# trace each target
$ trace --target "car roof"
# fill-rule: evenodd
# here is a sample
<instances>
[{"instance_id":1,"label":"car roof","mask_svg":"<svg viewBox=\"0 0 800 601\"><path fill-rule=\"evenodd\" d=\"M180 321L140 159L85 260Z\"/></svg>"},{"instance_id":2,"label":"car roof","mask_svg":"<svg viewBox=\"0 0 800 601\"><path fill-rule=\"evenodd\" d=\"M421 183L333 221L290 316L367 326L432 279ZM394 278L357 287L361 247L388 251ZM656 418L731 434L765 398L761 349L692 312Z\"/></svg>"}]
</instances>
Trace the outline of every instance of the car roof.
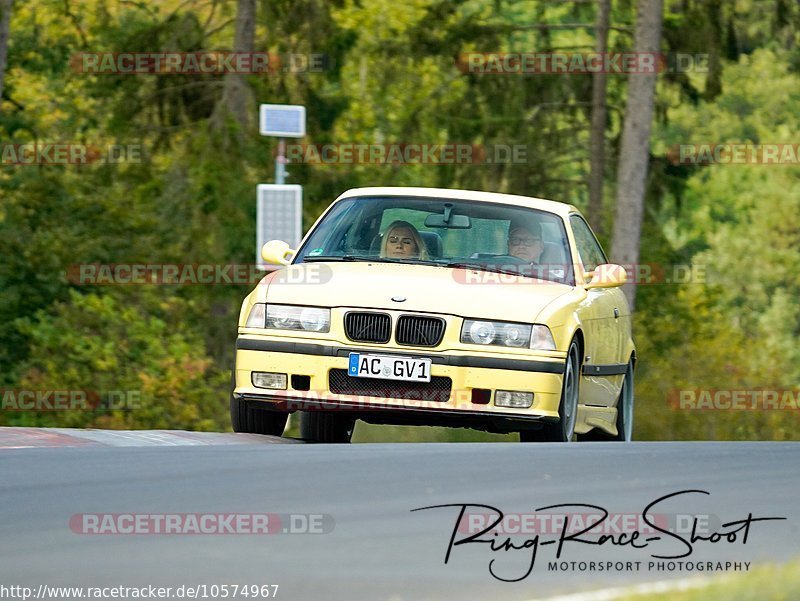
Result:
<instances>
[{"instance_id":1,"label":"car roof","mask_svg":"<svg viewBox=\"0 0 800 601\"><path fill-rule=\"evenodd\" d=\"M550 212L565 217L574 212L579 212L577 208L573 205L556 201L525 196L509 194L469 190L421 187L366 187L350 189L341 194L337 200L362 196L399 196L444 198L458 200L480 201L519 206Z\"/></svg>"}]
</instances>

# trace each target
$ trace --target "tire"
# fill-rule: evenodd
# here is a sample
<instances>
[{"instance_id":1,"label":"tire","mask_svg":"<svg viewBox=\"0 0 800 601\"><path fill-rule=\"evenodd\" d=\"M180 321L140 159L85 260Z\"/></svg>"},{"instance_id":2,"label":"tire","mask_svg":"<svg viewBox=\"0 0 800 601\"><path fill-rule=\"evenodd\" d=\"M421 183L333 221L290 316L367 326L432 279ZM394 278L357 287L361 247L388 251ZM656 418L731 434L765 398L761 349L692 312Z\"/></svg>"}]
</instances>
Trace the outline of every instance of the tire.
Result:
<instances>
[{"instance_id":1,"label":"tire","mask_svg":"<svg viewBox=\"0 0 800 601\"><path fill-rule=\"evenodd\" d=\"M289 414L253 406L258 402L252 402L231 398L230 403L231 424L234 432L261 434L261 435L282 436Z\"/></svg>"},{"instance_id":2,"label":"tire","mask_svg":"<svg viewBox=\"0 0 800 601\"><path fill-rule=\"evenodd\" d=\"M301 412L300 421L300 430L301 438L308 441L322 443L350 443L355 427L355 418L346 414L319 412Z\"/></svg>"},{"instance_id":3,"label":"tire","mask_svg":"<svg viewBox=\"0 0 800 601\"><path fill-rule=\"evenodd\" d=\"M611 439L629 443L632 439L634 416L634 360L630 358L624 378L618 401L618 410L616 423L618 435Z\"/></svg>"},{"instance_id":4,"label":"tire","mask_svg":"<svg viewBox=\"0 0 800 601\"><path fill-rule=\"evenodd\" d=\"M579 436L580 440L595 441L611 441L630 442L632 439L634 404L634 360L631 358L628 363L627 369L623 379L622 387L617 402L617 417L616 421L617 435L612 436L596 428L585 434Z\"/></svg>"},{"instance_id":5,"label":"tire","mask_svg":"<svg viewBox=\"0 0 800 601\"><path fill-rule=\"evenodd\" d=\"M559 421L554 423L545 423L543 429L539 431L526 431L520 432L520 442L540 441L557 442L571 442L575 437L574 432L577 414L579 391L581 360L580 350L577 340L573 339L569 346L563 379L561 397L559 408Z\"/></svg>"},{"instance_id":6,"label":"tire","mask_svg":"<svg viewBox=\"0 0 800 601\"><path fill-rule=\"evenodd\" d=\"M282 436L289 414L258 407L256 403L235 398L233 392L235 385L235 371L232 371L231 381L230 412L231 424L234 432L278 436Z\"/></svg>"}]
</instances>

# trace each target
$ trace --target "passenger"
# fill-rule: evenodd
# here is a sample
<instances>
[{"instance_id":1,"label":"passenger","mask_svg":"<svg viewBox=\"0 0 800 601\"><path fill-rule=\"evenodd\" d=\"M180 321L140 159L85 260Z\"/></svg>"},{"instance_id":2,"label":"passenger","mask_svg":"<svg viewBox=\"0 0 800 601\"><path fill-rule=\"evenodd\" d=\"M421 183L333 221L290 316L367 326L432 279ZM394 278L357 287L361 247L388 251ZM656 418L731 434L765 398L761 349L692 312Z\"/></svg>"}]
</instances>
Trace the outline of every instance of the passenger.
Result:
<instances>
[{"instance_id":1,"label":"passenger","mask_svg":"<svg viewBox=\"0 0 800 601\"><path fill-rule=\"evenodd\" d=\"M527 222L516 222L512 221L509 227L508 244L508 255L513 256L533 264L538 264L540 260L544 247L540 224Z\"/></svg>"},{"instance_id":2,"label":"passenger","mask_svg":"<svg viewBox=\"0 0 800 601\"><path fill-rule=\"evenodd\" d=\"M425 245L419 233L415 227L409 223L405 221L398 220L391 223L384 233L381 244L380 257L385 258L411 258L415 259L428 260L429 256Z\"/></svg>"}]
</instances>

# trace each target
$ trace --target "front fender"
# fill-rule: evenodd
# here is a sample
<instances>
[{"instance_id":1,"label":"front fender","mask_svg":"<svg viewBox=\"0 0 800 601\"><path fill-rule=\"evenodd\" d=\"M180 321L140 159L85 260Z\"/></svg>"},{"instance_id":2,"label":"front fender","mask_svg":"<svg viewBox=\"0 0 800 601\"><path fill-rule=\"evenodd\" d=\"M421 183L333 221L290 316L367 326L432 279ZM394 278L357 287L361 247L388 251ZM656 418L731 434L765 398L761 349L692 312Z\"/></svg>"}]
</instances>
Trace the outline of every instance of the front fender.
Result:
<instances>
[{"instance_id":1,"label":"front fender","mask_svg":"<svg viewBox=\"0 0 800 601\"><path fill-rule=\"evenodd\" d=\"M241 306L238 324L239 329L244 327L252 307L256 303L265 303L267 298L267 293L270 281L275 277L279 270L275 270L265 275L248 295L244 299Z\"/></svg>"},{"instance_id":2,"label":"front fender","mask_svg":"<svg viewBox=\"0 0 800 601\"><path fill-rule=\"evenodd\" d=\"M587 299L587 292L581 287L575 287L569 292L554 299L540 311L533 322L546 325L550 328L557 350L566 352L573 337L578 330L583 330L583 324L578 312L578 306Z\"/></svg>"}]
</instances>

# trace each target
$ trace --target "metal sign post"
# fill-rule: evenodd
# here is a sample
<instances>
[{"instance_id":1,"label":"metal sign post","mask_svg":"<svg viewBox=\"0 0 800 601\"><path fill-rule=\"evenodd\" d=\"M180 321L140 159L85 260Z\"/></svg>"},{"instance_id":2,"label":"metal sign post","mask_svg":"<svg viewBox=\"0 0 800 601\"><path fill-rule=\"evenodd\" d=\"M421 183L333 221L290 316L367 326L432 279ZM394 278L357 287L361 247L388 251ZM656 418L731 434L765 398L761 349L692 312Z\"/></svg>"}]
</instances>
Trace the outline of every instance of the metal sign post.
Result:
<instances>
[{"instance_id":1,"label":"metal sign post","mask_svg":"<svg viewBox=\"0 0 800 601\"><path fill-rule=\"evenodd\" d=\"M278 153L275 160L275 181L277 185L284 185L286 175L288 174L285 167L286 163L286 159L285 155L286 151L285 139L281 138L278 144Z\"/></svg>"}]
</instances>

